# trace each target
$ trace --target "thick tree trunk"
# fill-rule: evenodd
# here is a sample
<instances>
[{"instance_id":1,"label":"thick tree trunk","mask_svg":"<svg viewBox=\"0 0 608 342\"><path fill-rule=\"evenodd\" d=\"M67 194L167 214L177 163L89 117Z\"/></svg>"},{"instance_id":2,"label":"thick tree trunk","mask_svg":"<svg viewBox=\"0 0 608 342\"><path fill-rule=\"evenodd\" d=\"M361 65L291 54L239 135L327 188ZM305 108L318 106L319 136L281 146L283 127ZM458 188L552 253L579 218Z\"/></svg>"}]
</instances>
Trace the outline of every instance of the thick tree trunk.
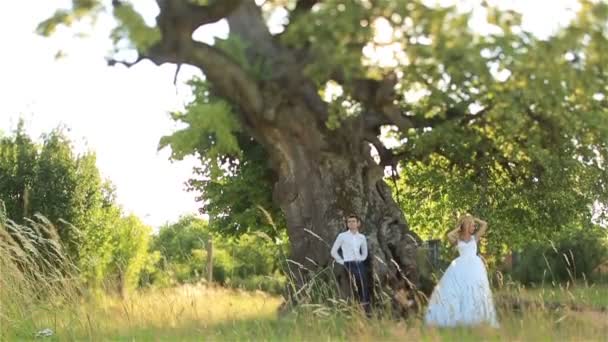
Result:
<instances>
[{"instance_id":1,"label":"thick tree trunk","mask_svg":"<svg viewBox=\"0 0 608 342\"><path fill-rule=\"evenodd\" d=\"M305 287L312 276L326 269L334 270L341 294L346 296L350 287L344 269L331 261L330 248L337 235L345 229L345 217L350 213L355 213L362 218L362 233L367 237L369 249L368 266L371 292L377 300L381 291L392 296L393 303L400 311L407 310L409 300L413 300L419 281L416 263L416 248L420 240L408 227L406 220L391 195L390 189L383 180L384 169L372 159L370 145L357 135L357 119L346 123L340 129L333 131L326 128L323 122L318 122L304 99L292 99L278 108L280 114L274 118L272 126L261 124L253 127L270 153L278 179L274 191L274 199L285 213L291 248L290 270L300 290ZM274 96L284 96L278 92Z\"/></svg>"}]
</instances>

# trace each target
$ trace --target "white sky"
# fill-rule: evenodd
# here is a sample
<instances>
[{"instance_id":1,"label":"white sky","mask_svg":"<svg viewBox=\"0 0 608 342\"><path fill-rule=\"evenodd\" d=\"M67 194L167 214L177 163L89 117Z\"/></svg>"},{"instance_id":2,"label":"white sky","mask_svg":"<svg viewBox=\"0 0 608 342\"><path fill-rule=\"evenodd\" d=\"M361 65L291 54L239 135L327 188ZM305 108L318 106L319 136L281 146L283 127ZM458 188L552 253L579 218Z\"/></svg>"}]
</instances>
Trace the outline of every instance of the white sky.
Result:
<instances>
[{"instance_id":1,"label":"white sky","mask_svg":"<svg viewBox=\"0 0 608 342\"><path fill-rule=\"evenodd\" d=\"M11 2L10 10L0 11L0 40L4 48L0 56L0 130L6 132L14 129L20 116L26 120L28 132L35 137L62 124L68 127L79 151L90 149L97 153L97 163L104 177L110 179L117 187L118 201L128 213L134 213L154 228L168 221L175 221L181 214L196 213L198 207L194 200L195 194L185 192L183 183L191 176L192 167L198 162L193 158L172 164L168 159L169 151L156 152L160 137L171 133L176 127L167 113L181 107L189 95L188 89L183 83L198 71L186 67L182 68L177 89L172 84L175 67L171 65L158 67L146 61L130 69L123 67L108 67L104 59L110 47L107 35L108 19L97 24L99 28L89 38L75 39L65 29L51 39L38 37L33 31L37 24L52 14L56 6L69 5L69 0L21 0ZM520 10L524 12L524 29L533 31L540 36L545 36L555 30L556 25L566 23L572 14L566 8L575 8L576 0L496 0L491 2ZM213 34L226 35L226 25L219 24L196 33L198 39L212 41ZM156 10L153 0L133 0L134 4L152 20ZM476 27L483 30L483 12L478 12L473 21ZM54 57L59 48L67 51L67 57L56 61ZM468 0L465 8L480 1ZM443 5L454 0L440 0Z\"/></svg>"}]
</instances>

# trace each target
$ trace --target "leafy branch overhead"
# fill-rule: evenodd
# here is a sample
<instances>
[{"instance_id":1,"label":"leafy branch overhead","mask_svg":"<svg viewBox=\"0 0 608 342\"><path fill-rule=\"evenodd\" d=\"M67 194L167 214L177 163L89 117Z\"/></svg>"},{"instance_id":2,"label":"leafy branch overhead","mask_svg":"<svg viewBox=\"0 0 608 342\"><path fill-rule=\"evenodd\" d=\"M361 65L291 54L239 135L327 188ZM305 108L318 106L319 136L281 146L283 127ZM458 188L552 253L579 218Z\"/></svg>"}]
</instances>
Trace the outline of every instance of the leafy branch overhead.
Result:
<instances>
[{"instance_id":1,"label":"leafy branch overhead","mask_svg":"<svg viewBox=\"0 0 608 342\"><path fill-rule=\"evenodd\" d=\"M141 59L148 58L160 64L165 62L193 64L203 69L216 94L235 104L246 115L264 115L263 82L257 82L263 76L275 78L288 77L286 92L306 90L296 89L304 76L292 72L294 68L303 68L321 89L330 80L337 81L347 96L362 107L361 114L371 134L378 125L395 125L406 137L409 130L427 130L456 119L462 123L473 121L479 126L491 120L501 120L506 105L516 104L510 111L525 117L525 121L555 120L545 111L554 104L542 102L565 97L561 109L564 115L575 110L574 103L584 101L601 108L602 101L591 101L592 96L605 93L601 81L605 35L606 5L585 1L573 25L549 41L541 41L521 29L521 15L488 7L488 20L494 27L496 34L482 35L471 30L468 25L469 15L457 13L454 8L432 8L416 1L382 1L371 3L356 0L319 2L311 1L266 2L263 7L274 8L285 6L288 11L287 22L278 40L268 32L260 9L250 1L156 1L160 10L155 27L149 27L128 1L89 1L74 1L72 9L62 9L40 25L39 32L49 35L61 23L70 24L88 15L96 16L110 8L118 23L112 34L116 42L127 40L140 54ZM227 44L212 46L192 40L192 33L201 26L227 17L231 25L231 36L227 42L240 42L236 49ZM252 73L247 60L263 60L271 68L262 73ZM374 50L377 55L384 56L387 47L394 47L388 62L375 63L366 51ZM317 102L320 118L327 118L327 106ZM564 81L551 89L553 96L540 96L556 81ZM481 111L491 118L480 121L475 114ZM420 98L413 102L407 98L416 92ZM584 75L597 77L590 84ZM317 86L310 96L318 98ZM564 69L565 73L554 73L555 68ZM509 74L505 81L499 79Z\"/></svg>"},{"instance_id":2,"label":"leafy branch overhead","mask_svg":"<svg viewBox=\"0 0 608 342\"><path fill-rule=\"evenodd\" d=\"M195 98L184 111L173 116L187 127L161 140L161 146L171 146L174 159L198 153L210 166L215 179L220 179L226 169L248 159L252 144L259 144L270 156L263 183L270 187L273 172L283 173L278 199L293 201L300 198L291 181L297 177L296 157L323 154L350 155L360 163L358 146L373 145L381 166L402 166L408 194L420 202L438 195L425 192L426 177L446 181L446 188L478 192L492 187L487 198L466 206L479 208L504 207L504 217L529 217L520 223L541 222L549 212L556 221L567 219L559 209L573 200L586 215L596 203L608 203L608 87L608 4L601 1L582 0L572 22L544 39L524 30L521 14L484 5L488 20L482 31L471 24L471 16L452 7L430 6L427 1L301 0L264 1L260 6L253 1L156 1L159 11L154 27L147 25L130 1L88 1L74 1L72 8L62 9L38 27L41 34L51 34L60 23L65 24L112 12L118 24L112 35L118 45L137 49L139 61L147 58L155 63L190 64L203 70L206 80L193 81ZM229 38L211 45L192 39L193 31L225 18L230 28Z\"/></svg>"}]
</instances>

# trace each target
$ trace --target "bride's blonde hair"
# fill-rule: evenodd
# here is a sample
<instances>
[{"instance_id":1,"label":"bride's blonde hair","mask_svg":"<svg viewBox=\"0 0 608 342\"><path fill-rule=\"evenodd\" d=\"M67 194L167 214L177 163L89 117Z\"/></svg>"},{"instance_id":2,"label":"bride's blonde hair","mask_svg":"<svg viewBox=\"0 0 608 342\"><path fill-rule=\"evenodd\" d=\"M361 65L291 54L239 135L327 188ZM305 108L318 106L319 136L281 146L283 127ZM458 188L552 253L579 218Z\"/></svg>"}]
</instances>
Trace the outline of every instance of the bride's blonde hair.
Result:
<instances>
[{"instance_id":1,"label":"bride's blonde hair","mask_svg":"<svg viewBox=\"0 0 608 342\"><path fill-rule=\"evenodd\" d=\"M474 223L472 214L467 213L462 215L458 218L456 228L458 228L459 232L462 233L464 225L467 222L472 222Z\"/></svg>"}]
</instances>

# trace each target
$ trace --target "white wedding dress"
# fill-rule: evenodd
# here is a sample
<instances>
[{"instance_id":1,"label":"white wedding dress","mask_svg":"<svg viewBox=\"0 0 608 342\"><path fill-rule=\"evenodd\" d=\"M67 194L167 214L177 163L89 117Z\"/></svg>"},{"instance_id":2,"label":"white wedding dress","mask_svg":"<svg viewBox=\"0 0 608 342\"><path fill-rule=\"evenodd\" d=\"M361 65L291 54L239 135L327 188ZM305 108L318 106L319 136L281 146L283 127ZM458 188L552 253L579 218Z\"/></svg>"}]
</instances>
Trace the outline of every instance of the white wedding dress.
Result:
<instances>
[{"instance_id":1,"label":"white wedding dress","mask_svg":"<svg viewBox=\"0 0 608 342\"><path fill-rule=\"evenodd\" d=\"M457 245L460 256L454 259L442 277L432 294L425 317L425 323L430 326L446 327L467 326L482 324L487 324L494 327L498 327L495 308L485 266L481 259L477 254L477 245L473 235L468 242L458 240Z\"/></svg>"}]
</instances>

